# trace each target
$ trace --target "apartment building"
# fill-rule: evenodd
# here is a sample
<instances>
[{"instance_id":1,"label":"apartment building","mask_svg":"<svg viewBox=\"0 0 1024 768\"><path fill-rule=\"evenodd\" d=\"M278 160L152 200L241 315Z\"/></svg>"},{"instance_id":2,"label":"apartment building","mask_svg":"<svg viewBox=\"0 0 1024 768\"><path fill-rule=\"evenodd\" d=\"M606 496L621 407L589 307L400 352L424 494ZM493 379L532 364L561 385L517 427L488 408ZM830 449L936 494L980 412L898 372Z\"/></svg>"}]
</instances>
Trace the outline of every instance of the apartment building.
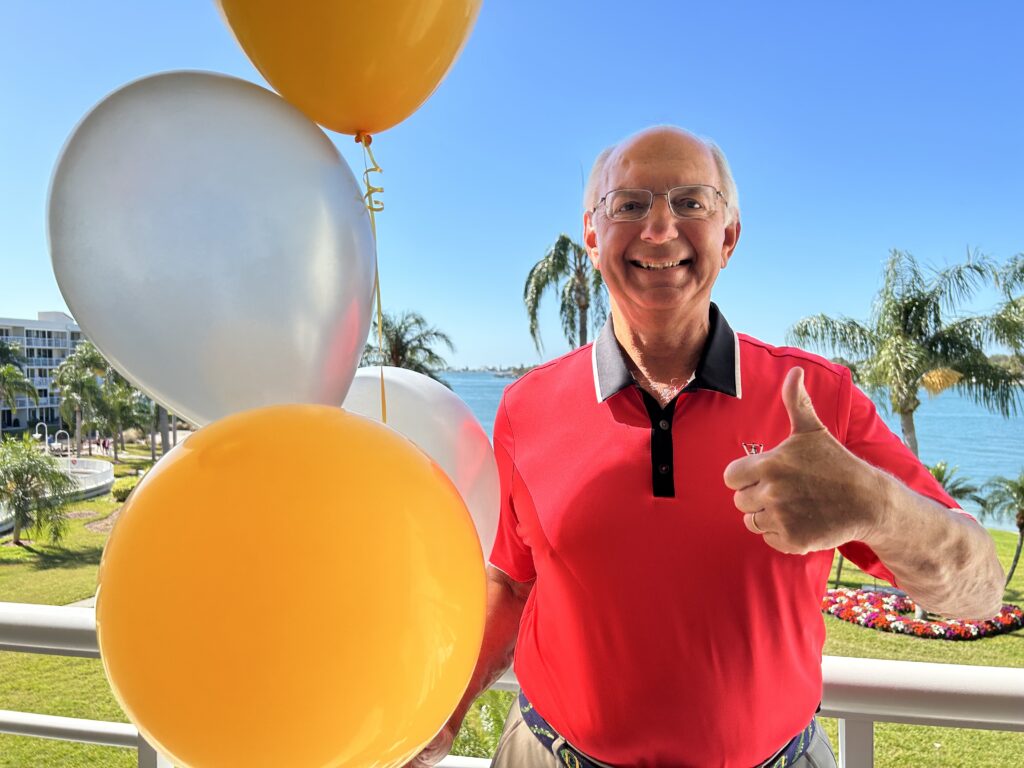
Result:
<instances>
[{"instance_id":1,"label":"apartment building","mask_svg":"<svg viewBox=\"0 0 1024 768\"><path fill-rule=\"evenodd\" d=\"M4 431L33 429L39 421L55 426L60 420L59 412L60 398L52 382L53 371L83 338L80 328L70 316L62 312L39 312L36 320L0 317L0 340L20 346L22 355L27 359L25 366L25 375L35 385L39 399L38 404L26 397L19 397L13 405L5 402L0 406L0 418Z\"/></svg>"}]
</instances>

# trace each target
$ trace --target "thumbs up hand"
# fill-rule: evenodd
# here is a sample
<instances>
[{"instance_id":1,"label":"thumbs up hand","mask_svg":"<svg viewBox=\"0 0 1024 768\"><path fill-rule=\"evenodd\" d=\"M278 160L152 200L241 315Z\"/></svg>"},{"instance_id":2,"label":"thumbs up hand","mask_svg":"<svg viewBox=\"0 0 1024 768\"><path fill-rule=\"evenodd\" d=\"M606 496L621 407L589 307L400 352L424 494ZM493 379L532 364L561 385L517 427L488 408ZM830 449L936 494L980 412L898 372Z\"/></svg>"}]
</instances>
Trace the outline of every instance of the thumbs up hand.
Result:
<instances>
[{"instance_id":1,"label":"thumbs up hand","mask_svg":"<svg viewBox=\"0 0 1024 768\"><path fill-rule=\"evenodd\" d=\"M771 451L736 459L724 471L724 483L733 490L736 507L742 512L745 526L775 549L788 554L800 554L833 548L852 540L867 541L886 505L886 486L882 472L855 456L836 440L818 418L811 399L803 384L803 368L794 368L788 372L782 386L781 397L791 420L791 435Z\"/></svg>"}]
</instances>

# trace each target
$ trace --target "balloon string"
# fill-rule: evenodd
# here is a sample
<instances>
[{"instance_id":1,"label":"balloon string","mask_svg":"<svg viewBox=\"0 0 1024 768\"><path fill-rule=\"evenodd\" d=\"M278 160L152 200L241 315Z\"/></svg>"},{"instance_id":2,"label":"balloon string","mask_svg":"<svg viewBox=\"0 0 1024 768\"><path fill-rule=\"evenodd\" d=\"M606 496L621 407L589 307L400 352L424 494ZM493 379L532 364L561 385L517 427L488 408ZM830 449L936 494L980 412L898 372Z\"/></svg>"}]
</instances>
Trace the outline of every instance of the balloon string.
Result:
<instances>
[{"instance_id":1,"label":"balloon string","mask_svg":"<svg viewBox=\"0 0 1024 768\"><path fill-rule=\"evenodd\" d=\"M377 247L377 235L375 219L375 213L382 211L384 207L383 202L375 199L374 194L384 192L383 187L372 185L369 178L371 173L383 173L382 169L377 163L370 148L372 141L371 135L360 132L355 137L355 141L363 147L364 167L363 179L366 190L363 198L369 213L374 241L375 279L375 288L377 311L377 330L380 367L381 421L387 424L387 409L384 377L383 330L383 317L379 271L379 263Z\"/></svg>"}]
</instances>

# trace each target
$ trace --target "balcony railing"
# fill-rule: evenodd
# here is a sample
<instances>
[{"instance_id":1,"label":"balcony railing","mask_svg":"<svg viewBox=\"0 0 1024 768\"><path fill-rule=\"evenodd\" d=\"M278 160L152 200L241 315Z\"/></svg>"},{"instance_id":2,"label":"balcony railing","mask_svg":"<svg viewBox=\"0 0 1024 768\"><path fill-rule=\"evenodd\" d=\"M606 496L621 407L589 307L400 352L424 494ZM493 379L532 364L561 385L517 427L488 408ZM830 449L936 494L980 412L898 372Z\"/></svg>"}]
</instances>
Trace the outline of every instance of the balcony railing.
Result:
<instances>
[{"instance_id":1,"label":"balcony railing","mask_svg":"<svg viewBox=\"0 0 1024 768\"><path fill-rule=\"evenodd\" d=\"M14 401L14 409L20 409L53 406L60 406L60 398L56 396L49 396L45 397L39 397L38 403L26 397L17 397ZM5 401L2 406L3 409L7 409L11 406Z\"/></svg>"},{"instance_id":2,"label":"balcony railing","mask_svg":"<svg viewBox=\"0 0 1024 768\"><path fill-rule=\"evenodd\" d=\"M821 716L839 718L839 763L841 768L872 768L874 752L873 723L892 722L946 727L1014 731L1024 731L1024 669L1001 668L837 657L825 657L822 664L824 683ZM0 650L94 658L99 658L93 609L0 602ZM0 710L0 732L138 749L139 768L169 768L169 763L141 738L132 725ZM447 768L483 768L490 765L488 760L450 756L439 764ZM514 676L508 671L494 687L507 690L518 690Z\"/></svg>"}]
</instances>

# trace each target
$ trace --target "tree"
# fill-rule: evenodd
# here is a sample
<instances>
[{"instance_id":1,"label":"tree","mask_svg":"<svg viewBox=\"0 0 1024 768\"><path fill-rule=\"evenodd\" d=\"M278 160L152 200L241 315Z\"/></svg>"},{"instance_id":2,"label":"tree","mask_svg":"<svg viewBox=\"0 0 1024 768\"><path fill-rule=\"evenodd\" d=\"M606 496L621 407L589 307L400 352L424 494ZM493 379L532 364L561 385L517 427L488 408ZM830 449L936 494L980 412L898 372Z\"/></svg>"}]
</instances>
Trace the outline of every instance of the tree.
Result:
<instances>
[{"instance_id":1,"label":"tree","mask_svg":"<svg viewBox=\"0 0 1024 768\"><path fill-rule=\"evenodd\" d=\"M404 312L397 317L386 312L383 316L383 339L382 350L378 349L376 325L371 328L369 341L364 349L362 365L381 365L405 368L428 376L445 384L439 373L447 367L447 362L434 350L437 345L445 345L451 352L455 349L449 336L440 330L428 325L425 319L416 312Z\"/></svg>"},{"instance_id":2,"label":"tree","mask_svg":"<svg viewBox=\"0 0 1024 768\"><path fill-rule=\"evenodd\" d=\"M54 370L53 377L54 384L59 388L61 397L60 415L68 423L75 424L76 455L81 456L82 428L83 421L90 418L102 399L102 391L97 379L105 374L110 366L92 342L84 341Z\"/></svg>"},{"instance_id":3,"label":"tree","mask_svg":"<svg viewBox=\"0 0 1024 768\"><path fill-rule=\"evenodd\" d=\"M990 362L983 351L984 340L990 335L988 318L970 317L947 320L943 313L956 313L962 303L971 297L983 281L993 273L989 260L968 255L967 262L925 275L912 255L893 249L883 274L883 286L874 300L870 321L867 325L848 318L833 318L823 314L800 320L788 334L793 343L815 345L850 357L855 381L878 399L886 394L893 411L899 415L904 441L915 455L919 455L914 419L922 386L933 396L953 387L973 401L1006 417L1018 412L1022 380L1008 369Z\"/></svg>"},{"instance_id":4,"label":"tree","mask_svg":"<svg viewBox=\"0 0 1024 768\"><path fill-rule=\"evenodd\" d=\"M549 288L560 295L559 311L564 334L571 347L576 348L588 342L588 318L592 312L593 326L603 324L607 311L602 279L599 271L594 269L584 248L562 233L544 256L531 269L525 283L523 297L529 320L529 330L538 352L542 352L538 313L541 297Z\"/></svg>"},{"instance_id":5,"label":"tree","mask_svg":"<svg viewBox=\"0 0 1024 768\"><path fill-rule=\"evenodd\" d=\"M21 545L21 530L33 529L39 533L45 531L52 542L58 543L66 531L67 522L65 512L71 494L77 487L75 481L61 469L56 459L38 451L30 437L26 433L21 440L9 440L0 444L0 503L14 514L13 544Z\"/></svg>"},{"instance_id":6,"label":"tree","mask_svg":"<svg viewBox=\"0 0 1024 768\"><path fill-rule=\"evenodd\" d=\"M16 397L23 395L38 403L38 394L34 385L25 375L21 368L12 363L0 365L0 407L6 404L10 407L13 413L16 409ZM2 420L0 420L0 444L3 439L3 427Z\"/></svg>"},{"instance_id":7,"label":"tree","mask_svg":"<svg viewBox=\"0 0 1024 768\"><path fill-rule=\"evenodd\" d=\"M101 389L101 396L98 406L98 416L103 433L111 435L115 464L118 460L118 444L123 445L123 429L134 424L136 408L135 404L137 393L127 380L111 368L107 370Z\"/></svg>"},{"instance_id":8,"label":"tree","mask_svg":"<svg viewBox=\"0 0 1024 768\"><path fill-rule=\"evenodd\" d=\"M953 499L959 502L972 501L980 505L984 505L984 500L979 494L980 488L964 478L956 476L957 466L950 468L946 461L939 461L935 465L928 467L929 471L936 480Z\"/></svg>"},{"instance_id":9,"label":"tree","mask_svg":"<svg viewBox=\"0 0 1024 768\"><path fill-rule=\"evenodd\" d=\"M1024 470L1016 478L996 477L988 482L985 487L988 493L982 506L981 518L1013 519L1018 529L1018 541L1005 584L1009 584L1017 567L1024 542Z\"/></svg>"},{"instance_id":10,"label":"tree","mask_svg":"<svg viewBox=\"0 0 1024 768\"><path fill-rule=\"evenodd\" d=\"M1007 361L1007 367L1013 370L1020 371L1024 366L1024 254L1016 254L996 274L996 283L1004 298L994 313L988 319L988 329L994 341L1009 348L1012 352Z\"/></svg>"},{"instance_id":11,"label":"tree","mask_svg":"<svg viewBox=\"0 0 1024 768\"><path fill-rule=\"evenodd\" d=\"M0 366L11 364L23 370L26 364L26 359L22 353L20 345L12 342L8 342L0 338Z\"/></svg>"}]
</instances>

